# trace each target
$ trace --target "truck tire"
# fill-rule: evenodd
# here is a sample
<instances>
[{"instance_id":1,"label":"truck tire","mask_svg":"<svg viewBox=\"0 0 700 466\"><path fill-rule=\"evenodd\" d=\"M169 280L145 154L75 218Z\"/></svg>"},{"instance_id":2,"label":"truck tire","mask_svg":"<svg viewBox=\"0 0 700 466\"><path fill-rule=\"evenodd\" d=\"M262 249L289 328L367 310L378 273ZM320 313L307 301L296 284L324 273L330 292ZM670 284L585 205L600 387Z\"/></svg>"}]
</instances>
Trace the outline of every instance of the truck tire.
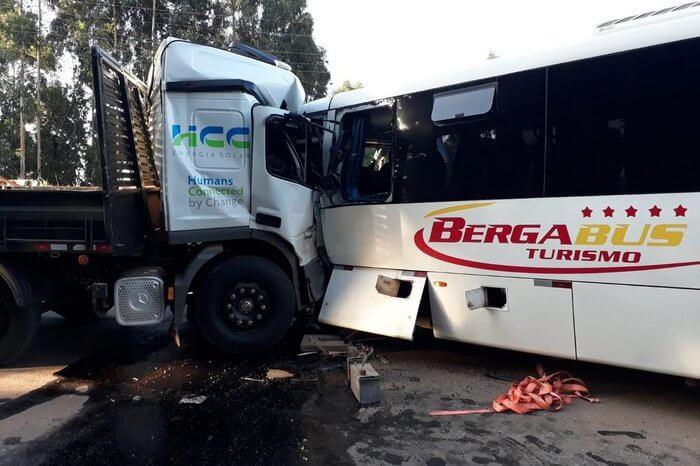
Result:
<instances>
[{"instance_id":1,"label":"truck tire","mask_svg":"<svg viewBox=\"0 0 700 466\"><path fill-rule=\"evenodd\" d=\"M0 365L4 365L9 363L23 352L30 344L37 330L40 320L40 313L38 308L33 305L23 307L17 306L13 298L6 293L0 290Z\"/></svg>"},{"instance_id":2,"label":"truck tire","mask_svg":"<svg viewBox=\"0 0 700 466\"><path fill-rule=\"evenodd\" d=\"M293 320L296 308L295 292L291 281L281 268L271 261L263 258L251 256L240 256L225 260L203 277L196 292L195 322L206 340L217 349L228 354L243 354L256 352L268 349L278 342L290 327Z\"/></svg>"}]
</instances>

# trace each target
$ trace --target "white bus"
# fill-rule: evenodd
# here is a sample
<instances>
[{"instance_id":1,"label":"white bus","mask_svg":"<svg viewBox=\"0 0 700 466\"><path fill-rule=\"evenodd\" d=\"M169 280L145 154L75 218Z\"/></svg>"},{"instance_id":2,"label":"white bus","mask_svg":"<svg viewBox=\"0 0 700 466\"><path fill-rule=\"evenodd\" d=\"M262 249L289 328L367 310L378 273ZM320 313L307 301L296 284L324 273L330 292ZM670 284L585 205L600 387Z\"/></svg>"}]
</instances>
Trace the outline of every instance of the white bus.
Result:
<instances>
[{"instance_id":1,"label":"white bus","mask_svg":"<svg viewBox=\"0 0 700 466\"><path fill-rule=\"evenodd\" d=\"M325 193L320 214L327 255L335 265L320 316L321 322L411 340L419 308L429 310L435 337L528 352L700 378L700 67L700 2L603 23L586 43L512 60L499 58L472 69L430 82L377 93L363 88L306 104L304 113L332 130L324 139Z\"/></svg>"}]
</instances>

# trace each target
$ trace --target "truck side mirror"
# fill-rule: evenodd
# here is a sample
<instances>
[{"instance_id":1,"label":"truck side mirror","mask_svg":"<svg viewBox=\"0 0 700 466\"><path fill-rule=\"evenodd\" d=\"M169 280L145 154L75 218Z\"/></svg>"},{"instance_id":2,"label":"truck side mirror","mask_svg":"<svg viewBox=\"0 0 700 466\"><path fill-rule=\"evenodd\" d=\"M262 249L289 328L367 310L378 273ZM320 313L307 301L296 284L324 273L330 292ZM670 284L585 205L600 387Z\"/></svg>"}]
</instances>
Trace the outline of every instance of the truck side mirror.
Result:
<instances>
[{"instance_id":1,"label":"truck side mirror","mask_svg":"<svg viewBox=\"0 0 700 466\"><path fill-rule=\"evenodd\" d=\"M339 183L337 179L334 175L325 175L319 182L317 188L322 194L326 195L329 199L333 197L340 189Z\"/></svg>"}]
</instances>

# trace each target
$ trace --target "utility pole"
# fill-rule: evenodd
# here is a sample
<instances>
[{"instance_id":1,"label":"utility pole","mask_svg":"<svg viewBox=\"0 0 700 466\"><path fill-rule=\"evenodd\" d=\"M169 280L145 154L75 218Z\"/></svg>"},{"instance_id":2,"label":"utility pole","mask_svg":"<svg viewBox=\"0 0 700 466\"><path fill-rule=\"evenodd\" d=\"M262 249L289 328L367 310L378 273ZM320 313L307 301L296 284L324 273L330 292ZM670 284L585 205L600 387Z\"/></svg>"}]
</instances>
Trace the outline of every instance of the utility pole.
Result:
<instances>
[{"instance_id":1,"label":"utility pole","mask_svg":"<svg viewBox=\"0 0 700 466\"><path fill-rule=\"evenodd\" d=\"M156 0L153 0L152 7L152 13L151 30L151 34L152 50L155 46L155 29L156 7Z\"/></svg>"},{"instance_id":2,"label":"utility pole","mask_svg":"<svg viewBox=\"0 0 700 466\"><path fill-rule=\"evenodd\" d=\"M38 0L38 32L37 45L36 62L37 66L36 87L36 99L37 113L36 117L37 143L37 171L36 178L37 180L41 179L41 121L42 113L41 90L41 63L40 63L42 39L42 23L41 0Z\"/></svg>"},{"instance_id":3,"label":"utility pole","mask_svg":"<svg viewBox=\"0 0 700 466\"><path fill-rule=\"evenodd\" d=\"M24 35L23 33L20 54L20 78L19 83L20 87L19 106L19 159L19 170L18 179L25 179L26 169L26 140L24 114L24 97L25 75L25 65L24 61L25 57L25 48ZM19 7L19 12L22 17L24 14L24 9L23 0L20 0Z\"/></svg>"}]
</instances>

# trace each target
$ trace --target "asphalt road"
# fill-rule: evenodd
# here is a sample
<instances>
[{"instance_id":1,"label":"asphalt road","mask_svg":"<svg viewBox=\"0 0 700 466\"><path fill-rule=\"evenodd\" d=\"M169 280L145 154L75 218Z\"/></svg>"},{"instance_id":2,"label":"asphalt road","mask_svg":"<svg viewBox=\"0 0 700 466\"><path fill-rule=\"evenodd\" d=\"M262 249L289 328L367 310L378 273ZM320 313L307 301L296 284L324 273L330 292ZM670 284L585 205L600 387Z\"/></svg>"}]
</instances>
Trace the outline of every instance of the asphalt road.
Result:
<instances>
[{"instance_id":1,"label":"asphalt road","mask_svg":"<svg viewBox=\"0 0 700 466\"><path fill-rule=\"evenodd\" d=\"M185 333L185 348L177 349L171 344L164 327L140 329L121 328L111 319L74 328L55 315L46 315L36 345L12 367L0 370L0 465L47 464L360 464L610 464L700 464L700 391L688 387L678 378L436 341L422 334L414 344L387 339L370 341L381 358L371 362L381 375L382 401L377 407L359 408L350 392L341 361L317 356L296 357L300 335L294 333L279 349L254 359L227 359L204 350L192 331ZM596 405L578 400L557 413L541 412L529 415L491 414L434 418L427 415L430 410L487 407L494 396L508 389L508 379L532 375L538 361L550 372L563 368L585 379L602 402ZM294 378L271 381L263 379L269 367L293 372ZM206 396L202 404L179 404L184 396Z\"/></svg>"}]
</instances>

